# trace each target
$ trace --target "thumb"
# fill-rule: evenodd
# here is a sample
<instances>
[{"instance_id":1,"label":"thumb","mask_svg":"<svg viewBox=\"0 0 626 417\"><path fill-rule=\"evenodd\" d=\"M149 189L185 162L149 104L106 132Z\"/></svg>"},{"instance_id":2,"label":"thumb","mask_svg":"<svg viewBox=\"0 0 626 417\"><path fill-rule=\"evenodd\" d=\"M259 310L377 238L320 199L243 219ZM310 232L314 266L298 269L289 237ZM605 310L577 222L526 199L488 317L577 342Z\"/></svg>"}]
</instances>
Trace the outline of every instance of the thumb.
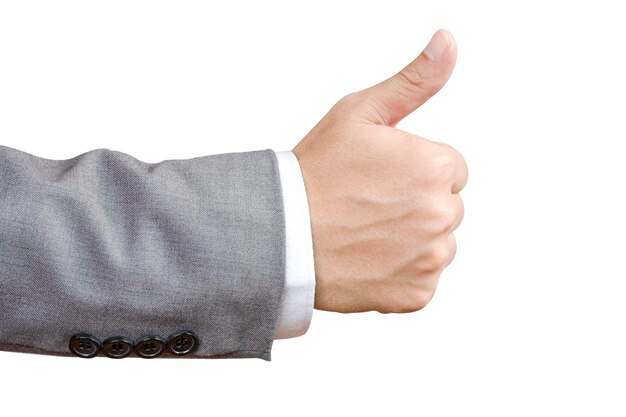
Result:
<instances>
[{"instance_id":1,"label":"thumb","mask_svg":"<svg viewBox=\"0 0 626 417\"><path fill-rule=\"evenodd\" d=\"M418 57L394 76L380 83L358 93L369 111L366 117L372 122L390 126L394 126L401 120L419 107L440 90L447 81L453 70L456 60L456 43L451 33L441 28L435 33L426 47Z\"/></svg>"}]
</instances>

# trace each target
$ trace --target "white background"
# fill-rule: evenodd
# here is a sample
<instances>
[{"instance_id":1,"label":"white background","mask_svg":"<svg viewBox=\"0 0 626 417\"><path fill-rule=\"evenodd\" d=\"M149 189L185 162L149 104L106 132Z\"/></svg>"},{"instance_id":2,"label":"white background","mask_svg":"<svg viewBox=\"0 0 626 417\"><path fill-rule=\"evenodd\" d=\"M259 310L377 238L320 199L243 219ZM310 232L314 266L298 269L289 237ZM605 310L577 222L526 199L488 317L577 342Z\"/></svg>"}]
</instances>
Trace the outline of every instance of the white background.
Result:
<instances>
[{"instance_id":1,"label":"white background","mask_svg":"<svg viewBox=\"0 0 626 417\"><path fill-rule=\"evenodd\" d=\"M272 363L256 360L85 360L0 352L0 405L3 415L16 406L22 415L121 415L288 415L553 416L557 415L620 416L626 415L626 326L624 184L626 28L617 2L603 1L438 1L280 2L276 1L180 2L127 1L25 1L0 3L0 143L48 158L68 158L97 147L120 150L148 162L218 153L261 149L290 150L341 96L385 79L414 58L440 26L456 35L459 54L456 69L445 89L398 126L429 139L446 142L463 152L471 177L462 195L466 206L465 221L457 231L458 254L444 274L435 298L422 312L402 315L361 314L345 315L315 311L310 331L303 337L275 342Z\"/></svg>"}]
</instances>

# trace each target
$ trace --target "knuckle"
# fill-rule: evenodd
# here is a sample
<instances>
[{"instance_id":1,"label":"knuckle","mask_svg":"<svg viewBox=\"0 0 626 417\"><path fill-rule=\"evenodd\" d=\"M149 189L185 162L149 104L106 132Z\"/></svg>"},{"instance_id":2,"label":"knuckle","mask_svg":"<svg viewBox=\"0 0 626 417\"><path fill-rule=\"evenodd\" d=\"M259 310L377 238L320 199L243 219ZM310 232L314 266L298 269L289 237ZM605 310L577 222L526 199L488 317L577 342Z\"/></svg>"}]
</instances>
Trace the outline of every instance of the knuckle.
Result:
<instances>
[{"instance_id":1,"label":"knuckle","mask_svg":"<svg viewBox=\"0 0 626 417\"><path fill-rule=\"evenodd\" d=\"M454 204L447 202L443 203L440 200L434 201L421 212L419 219L414 222L414 232L422 236L435 239L445 233L450 233L452 229L457 223L460 215L458 207Z\"/></svg>"},{"instance_id":2,"label":"knuckle","mask_svg":"<svg viewBox=\"0 0 626 417\"><path fill-rule=\"evenodd\" d=\"M437 142L447 155L445 163L448 169L447 173L452 176L454 176L459 185L459 189L463 188L467 182L468 176L468 168L467 163L460 151L448 144L441 142Z\"/></svg>"},{"instance_id":3,"label":"knuckle","mask_svg":"<svg viewBox=\"0 0 626 417\"><path fill-rule=\"evenodd\" d=\"M443 149L450 154L455 157L460 157L461 155L459 151L455 148L449 144L444 142L435 142Z\"/></svg>"},{"instance_id":4,"label":"knuckle","mask_svg":"<svg viewBox=\"0 0 626 417\"><path fill-rule=\"evenodd\" d=\"M457 200L457 203L455 209L456 216L454 220L453 227L458 227L461 223L464 217L465 210L464 208L464 204L463 200L459 197Z\"/></svg>"},{"instance_id":5,"label":"knuckle","mask_svg":"<svg viewBox=\"0 0 626 417\"><path fill-rule=\"evenodd\" d=\"M442 142L435 142L439 145L441 154L440 158L446 167L450 168L454 168L454 171L464 170L468 169L464 158L461 153L457 149L450 145L446 143Z\"/></svg>"},{"instance_id":6,"label":"knuckle","mask_svg":"<svg viewBox=\"0 0 626 417\"><path fill-rule=\"evenodd\" d=\"M459 215L457 208L451 205L442 205L436 209L435 220L442 230L446 230L452 226L456 221Z\"/></svg>"},{"instance_id":7,"label":"knuckle","mask_svg":"<svg viewBox=\"0 0 626 417\"><path fill-rule=\"evenodd\" d=\"M436 93L436 89L434 84L426 79L423 74L417 66L407 66L398 73L398 77L401 81L402 86L406 89L409 94L413 94L417 90L423 93L429 97Z\"/></svg>"},{"instance_id":8,"label":"knuckle","mask_svg":"<svg viewBox=\"0 0 626 417\"><path fill-rule=\"evenodd\" d=\"M443 269L447 263L450 257L450 248L442 246L438 246L431 249L423 258L420 262L421 269L427 271L437 271Z\"/></svg>"},{"instance_id":9,"label":"knuckle","mask_svg":"<svg viewBox=\"0 0 626 417\"><path fill-rule=\"evenodd\" d=\"M357 92L353 92L341 98L335 105L335 109L344 112L350 112L357 108L362 101L360 94Z\"/></svg>"},{"instance_id":10,"label":"knuckle","mask_svg":"<svg viewBox=\"0 0 626 417\"><path fill-rule=\"evenodd\" d=\"M458 213L461 218L464 216L465 210L465 205L463 199L459 196L457 200L457 211Z\"/></svg>"},{"instance_id":11,"label":"knuckle","mask_svg":"<svg viewBox=\"0 0 626 417\"><path fill-rule=\"evenodd\" d=\"M381 305L375 308L375 311L382 314L388 314L396 312L396 311L392 306L388 305L384 304L386 305Z\"/></svg>"},{"instance_id":12,"label":"knuckle","mask_svg":"<svg viewBox=\"0 0 626 417\"><path fill-rule=\"evenodd\" d=\"M449 234L449 244L450 248L449 250L450 254L449 259L446 265L447 266L452 262L456 255L457 251L457 243L455 238L453 234Z\"/></svg>"},{"instance_id":13,"label":"knuckle","mask_svg":"<svg viewBox=\"0 0 626 417\"><path fill-rule=\"evenodd\" d=\"M432 300L434 293L435 292L431 290L418 289L407 292L403 295L402 300L397 307L397 312L402 313L408 313L418 311L422 309Z\"/></svg>"},{"instance_id":14,"label":"knuckle","mask_svg":"<svg viewBox=\"0 0 626 417\"><path fill-rule=\"evenodd\" d=\"M433 180L443 183L447 182L454 172L455 170L455 161L451 153L444 151L438 151L427 161L427 168L430 175Z\"/></svg>"}]
</instances>

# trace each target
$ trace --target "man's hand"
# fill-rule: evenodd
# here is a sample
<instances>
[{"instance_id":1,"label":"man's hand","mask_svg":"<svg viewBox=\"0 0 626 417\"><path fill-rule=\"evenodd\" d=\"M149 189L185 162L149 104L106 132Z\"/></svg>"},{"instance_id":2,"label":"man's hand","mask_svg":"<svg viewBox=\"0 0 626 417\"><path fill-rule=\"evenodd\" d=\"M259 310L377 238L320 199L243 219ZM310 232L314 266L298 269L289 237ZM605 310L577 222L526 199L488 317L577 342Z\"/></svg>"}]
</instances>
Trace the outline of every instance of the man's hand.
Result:
<instances>
[{"instance_id":1,"label":"man's hand","mask_svg":"<svg viewBox=\"0 0 626 417\"><path fill-rule=\"evenodd\" d=\"M451 34L444 30L438 30L422 53L398 74L374 86L347 96L340 100L293 150L298 159L303 172L310 210L316 274L315 309L342 312L357 312L373 310L381 312L411 312L423 308L432 298L442 271L452 260L456 252L456 244L453 233L463 218L463 204L459 194L467 180L467 167L461 154L450 146L421 138L395 128L396 124L440 90L450 76L456 62L456 44Z\"/></svg>"}]
</instances>

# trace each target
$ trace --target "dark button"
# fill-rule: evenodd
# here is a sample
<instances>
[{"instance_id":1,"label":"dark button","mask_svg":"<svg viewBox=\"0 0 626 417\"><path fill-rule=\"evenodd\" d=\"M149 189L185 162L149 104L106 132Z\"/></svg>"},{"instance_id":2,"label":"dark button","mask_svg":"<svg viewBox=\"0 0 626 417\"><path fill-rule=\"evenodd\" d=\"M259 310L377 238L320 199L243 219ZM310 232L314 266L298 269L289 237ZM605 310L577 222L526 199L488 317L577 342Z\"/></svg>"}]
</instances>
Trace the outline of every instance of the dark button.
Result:
<instances>
[{"instance_id":1,"label":"dark button","mask_svg":"<svg viewBox=\"0 0 626 417\"><path fill-rule=\"evenodd\" d=\"M98 354L101 349L102 345L100 341L92 335L88 334L80 333L82 334L77 334L71 337L69 344L69 348L71 352L78 356L82 358L90 358L94 357Z\"/></svg>"},{"instance_id":2,"label":"dark button","mask_svg":"<svg viewBox=\"0 0 626 417\"><path fill-rule=\"evenodd\" d=\"M167 344L169 350L172 354L177 355L186 355L192 352L196 349L198 344L198 340L194 333L186 330L177 332L169 336Z\"/></svg>"},{"instance_id":3,"label":"dark button","mask_svg":"<svg viewBox=\"0 0 626 417\"><path fill-rule=\"evenodd\" d=\"M143 358L149 359L158 357L164 352L166 347L166 343L164 339L158 336L145 336L136 342L134 350L137 355Z\"/></svg>"},{"instance_id":4,"label":"dark button","mask_svg":"<svg viewBox=\"0 0 626 417\"><path fill-rule=\"evenodd\" d=\"M118 359L125 358L132 353L134 346L133 341L125 337L117 336L106 339L103 343L102 351L105 355L111 358Z\"/></svg>"}]
</instances>

